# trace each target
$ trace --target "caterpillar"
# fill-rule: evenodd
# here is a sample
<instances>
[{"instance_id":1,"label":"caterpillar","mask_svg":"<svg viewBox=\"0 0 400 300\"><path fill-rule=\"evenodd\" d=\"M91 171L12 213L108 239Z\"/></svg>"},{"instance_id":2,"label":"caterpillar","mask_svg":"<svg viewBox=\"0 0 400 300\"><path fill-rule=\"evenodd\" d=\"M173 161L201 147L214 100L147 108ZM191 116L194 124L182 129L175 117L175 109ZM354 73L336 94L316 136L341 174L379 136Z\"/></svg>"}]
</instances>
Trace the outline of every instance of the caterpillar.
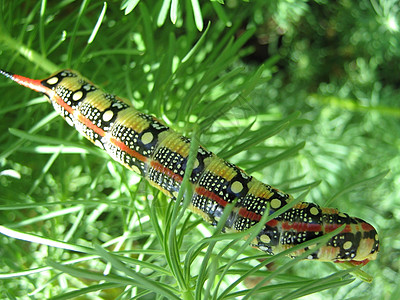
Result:
<instances>
[{"instance_id":1,"label":"caterpillar","mask_svg":"<svg viewBox=\"0 0 400 300\"><path fill-rule=\"evenodd\" d=\"M104 150L115 160L131 170L142 175L150 183L172 199L176 199L185 172L189 154L190 139L180 135L152 116L138 111L128 104L126 100L111 94L106 93L76 72L71 70L62 70L43 80L35 80L1 70L0 73L19 84L46 95L56 111L72 126L93 143ZM364 264L376 259L379 248L378 234L374 227L361 219L349 215L332 208L324 208L312 203L300 202L282 214L266 223L250 245L272 255L279 253L296 245L316 238L344 226L341 232L335 235L325 244L306 258L312 260L343 262L347 261L355 265ZM261 182L248 174L238 167L220 158L200 145L189 179L193 190L189 209L202 217L213 226L217 225L226 205L235 201L234 209L230 213L224 225L224 232L240 232L250 228L259 222L266 211L272 214L292 200L292 196ZM309 248L305 248L290 255L295 258Z\"/></svg>"}]
</instances>

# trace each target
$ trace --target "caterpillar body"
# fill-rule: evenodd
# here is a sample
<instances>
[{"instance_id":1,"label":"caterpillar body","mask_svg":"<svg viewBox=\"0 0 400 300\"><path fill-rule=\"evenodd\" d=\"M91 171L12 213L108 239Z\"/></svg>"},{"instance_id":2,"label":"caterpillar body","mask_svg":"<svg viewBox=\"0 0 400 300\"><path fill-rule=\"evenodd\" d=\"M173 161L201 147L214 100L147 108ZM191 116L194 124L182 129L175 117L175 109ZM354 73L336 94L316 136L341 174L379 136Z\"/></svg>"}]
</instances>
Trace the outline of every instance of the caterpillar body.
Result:
<instances>
[{"instance_id":1,"label":"caterpillar body","mask_svg":"<svg viewBox=\"0 0 400 300\"><path fill-rule=\"evenodd\" d=\"M179 190L185 171L189 153L190 139L178 134L154 117L140 112L127 104L122 98L104 92L78 73L70 70L62 70L43 80L34 80L1 70L1 74L26 87L45 94L57 112L72 126L93 143L106 151L112 158L131 170L144 176L150 184L156 187L169 197L175 198ZM353 217L332 208L322 208L315 204L301 202L277 217L266 223L255 239L251 242L252 246L272 255L330 232L344 225L344 229L330 239L327 243L307 257L307 259L338 262L348 261L355 265L360 264L376 259L379 248L378 236L374 227L361 219ZM227 162L201 146L198 150L190 180L193 190L193 194L189 208L213 225L217 224L227 204L237 201L224 226L224 230L239 232L247 229L258 223L268 207L271 214L289 202L293 197L259 181L231 163ZM294 258L304 252L306 248L291 254Z\"/></svg>"}]
</instances>

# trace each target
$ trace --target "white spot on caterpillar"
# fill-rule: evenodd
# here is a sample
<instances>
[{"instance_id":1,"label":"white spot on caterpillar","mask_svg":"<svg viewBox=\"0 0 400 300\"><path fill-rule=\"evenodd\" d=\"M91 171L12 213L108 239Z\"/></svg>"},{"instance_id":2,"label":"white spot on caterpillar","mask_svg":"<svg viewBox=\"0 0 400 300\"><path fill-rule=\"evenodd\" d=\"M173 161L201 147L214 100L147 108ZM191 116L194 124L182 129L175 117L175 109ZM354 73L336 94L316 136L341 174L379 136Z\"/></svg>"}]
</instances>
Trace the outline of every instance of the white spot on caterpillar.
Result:
<instances>
[{"instance_id":1,"label":"white spot on caterpillar","mask_svg":"<svg viewBox=\"0 0 400 300\"><path fill-rule=\"evenodd\" d=\"M197 158L196 159L194 163L193 169L196 169L199 165L200 164Z\"/></svg>"},{"instance_id":2,"label":"white spot on caterpillar","mask_svg":"<svg viewBox=\"0 0 400 300\"><path fill-rule=\"evenodd\" d=\"M267 244L271 242L271 240L269 236L267 235L262 235L261 234L260 239L262 242Z\"/></svg>"},{"instance_id":3,"label":"white spot on caterpillar","mask_svg":"<svg viewBox=\"0 0 400 300\"><path fill-rule=\"evenodd\" d=\"M74 122L73 121L70 117L66 116L65 119L68 124L73 127L74 126Z\"/></svg>"},{"instance_id":4,"label":"white spot on caterpillar","mask_svg":"<svg viewBox=\"0 0 400 300\"><path fill-rule=\"evenodd\" d=\"M46 82L50 85L53 85L57 83L58 82L58 78L56 77L51 77L53 78L49 78Z\"/></svg>"},{"instance_id":5,"label":"white spot on caterpillar","mask_svg":"<svg viewBox=\"0 0 400 300\"><path fill-rule=\"evenodd\" d=\"M97 141L96 139L94 144L100 148L103 149L105 149L103 145L100 140L97 139Z\"/></svg>"},{"instance_id":6,"label":"white spot on caterpillar","mask_svg":"<svg viewBox=\"0 0 400 300\"><path fill-rule=\"evenodd\" d=\"M203 155L207 154L206 153L206 151L201 147L199 147L198 152L199 153Z\"/></svg>"},{"instance_id":7,"label":"white spot on caterpillar","mask_svg":"<svg viewBox=\"0 0 400 300\"><path fill-rule=\"evenodd\" d=\"M352 242L350 241L348 241L343 244L343 249L347 250L351 248L352 246Z\"/></svg>"},{"instance_id":8,"label":"white spot on caterpillar","mask_svg":"<svg viewBox=\"0 0 400 300\"><path fill-rule=\"evenodd\" d=\"M276 191L278 195L282 197L286 197L286 194L282 192L279 190Z\"/></svg>"},{"instance_id":9,"label":"white spot on caterpillar","mask_svg":"<svg viewBox=\"0 0 400 300\"><path fill-rule=\"evenodd\" d=\"M124 103L123 103L119 101L120 102L114 102L112 105L112 107L116 107L116 108L120 109L124 108Z\"/></svg>"},{"instance_id":10,"label":"white spot on caterpillar","mask_svg":"<svg viewBox=\"0 0 400 300\"><path fill-rule=\"evenodd\" d=\"M143 134L141 139L143 143L144 145L145 143L145 145L150 143L152 142L154 137L152 133L151 132L147 132Z\"/></svg>"},{"instance_id":11,"label":"white spot on caterpillar","mask_svg":"<svg viewBox=\"0 0 400 300\"><path fill-rule=\"evenodd\" d=\"M280 207L281 205L281 201L278 199L272 199L271 204L271 208L276 209Z\"/></svg>"},{"instance_id":12,"label":"white spot on caterpillar","mask_svg":"<svg viewBox=\"0 0 400 300\"><path fill-rule=\"evenodd\" d=\"M319 211L316 207L312 207L310 210L310 213L313 215L318 215Z\"/></svg>"},{"instance_id":13,"label":"white spot on caterpillar","mask_svg":"<svg viewBox=\"0 0 400 300\"><path fill-rule=\"evenodd\" d=\"M108 110L104 112L102 118L104 122L106 122L110 121L113 117L114 115L113 111L109 110Z\"/></svg>"},{"instance_id":14,"label":"white spot on caterpillar","mask_svg":"<svg viewBox=\"0 0 400 300\"><path fill-rule=\"evenodd\" d=\"M84 84L86 85L83 85L83 89L87 91L90 91L92 86L88 84Z\"/></svg>"},{"instance_id":15,"label":"white spot on caterpillar","mask_svg":"<svg viewBox=\"0 0 400 300\"><path fill-rule=\"evenodd\" d=\"M83 92L82 91L78 91L76 92L72 95L72 99L75 101L76 101L80 100L83 96Z\"/></svg>"},{"instance_id":16,"label":"white spot on caterpillar","mask_svg":"<svg viewBox=\"0 0 400 300\"><path fill-rule=\"evenodd\" d=\"M136 165L132 165L131 168L135 173L141 174L140 170Z\"/></svg>"},{"instance_id":17,"label":"white spot on caterpillar","mask_svg":"<svg viewBox=\"0 0 400 300\"><path fill-rule=\"evenodd\" d=\"M232 183L231 188L232 192L235 193L239 193L243 190L243 186L241 182L237 181L236 181Z\"/></svg>"},{"instance_id":18,"label":"white spot on caterpillar","mask_svg":"<svg viewBox=\"0 0 400 300\"><path fill-rule=\"evenodd\" d=\"M159 123L154 122L154 123L151 124L153 128L156 128L154 129L158 130L162 129L167 128L167 127Z\"/></svg>"}]
</instances>

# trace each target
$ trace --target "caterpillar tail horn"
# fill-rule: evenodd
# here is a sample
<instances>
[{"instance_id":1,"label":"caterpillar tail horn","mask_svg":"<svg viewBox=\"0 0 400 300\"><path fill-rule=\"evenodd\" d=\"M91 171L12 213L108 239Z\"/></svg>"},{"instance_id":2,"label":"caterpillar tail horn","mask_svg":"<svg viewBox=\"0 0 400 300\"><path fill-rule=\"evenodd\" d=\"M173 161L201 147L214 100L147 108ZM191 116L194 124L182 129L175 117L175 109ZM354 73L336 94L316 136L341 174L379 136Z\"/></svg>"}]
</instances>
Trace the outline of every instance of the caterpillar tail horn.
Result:
<instances>
[{"instance_id":1,"label":"caterpillar tail horn","mask_svg":"<svg viewBox=\"0 0 400 300\"><path fill-rule=\"evenodd\" d=\"M7 71L0 69L0 74L1 74L10 79L21 85L31 89L38 92L43 93L49 96L50 98L51 94L51 89L50 89L46 87L41 84L41 80L36 80L28 78L23 76L17 75Z\"/></svg>"}]
</instances>

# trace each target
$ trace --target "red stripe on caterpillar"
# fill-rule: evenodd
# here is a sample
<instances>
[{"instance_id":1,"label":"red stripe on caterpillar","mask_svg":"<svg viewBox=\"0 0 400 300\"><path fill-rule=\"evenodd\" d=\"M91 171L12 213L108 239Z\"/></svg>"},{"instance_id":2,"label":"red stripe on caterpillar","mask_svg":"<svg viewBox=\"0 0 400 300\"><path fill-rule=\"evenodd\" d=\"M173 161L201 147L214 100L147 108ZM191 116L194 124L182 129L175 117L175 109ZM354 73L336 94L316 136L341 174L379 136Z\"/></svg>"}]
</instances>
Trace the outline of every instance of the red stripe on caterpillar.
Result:
<instances>
[{"instance_id":1,"label":"red stripe on caterpillar","mask_svg":"<svg viewBox=\"0 0 400 300\"><path fill-rule=\"evenodd\" d=\"M62 70L43 80L34 80L0 70L0 73L24 86L47 95L55 110L72 126L93 143L103 149L115 160L146 178L150 184L158 188L169 197L174 198L178 193L186 168L191 140L176 133L154 117L142 113L125 103L124 99L105 93L78 73L70 70ZM271 254L276 254L303 242L311 240L328 233L344 225L344 229L330 239L327 243L310 255L307 259L341 262L348 261L355 265L362 264L375 259L379 250L379 242L377 233L373 226L360 219L352 217L331 208L322 208L315 204L302 202L267 223L252 242L252 246ZM194 191L189 208L213 225L217 224L227 204L236 201L235 208L224 225L224 231L243 231L258 223L269 206L270 215L291 201L291 196L257 180L234 165L223 160L201 146L198 151L193 170L189 177ZM291 254L298 257L306 249Z\"/></svg>"}]
</instances>

